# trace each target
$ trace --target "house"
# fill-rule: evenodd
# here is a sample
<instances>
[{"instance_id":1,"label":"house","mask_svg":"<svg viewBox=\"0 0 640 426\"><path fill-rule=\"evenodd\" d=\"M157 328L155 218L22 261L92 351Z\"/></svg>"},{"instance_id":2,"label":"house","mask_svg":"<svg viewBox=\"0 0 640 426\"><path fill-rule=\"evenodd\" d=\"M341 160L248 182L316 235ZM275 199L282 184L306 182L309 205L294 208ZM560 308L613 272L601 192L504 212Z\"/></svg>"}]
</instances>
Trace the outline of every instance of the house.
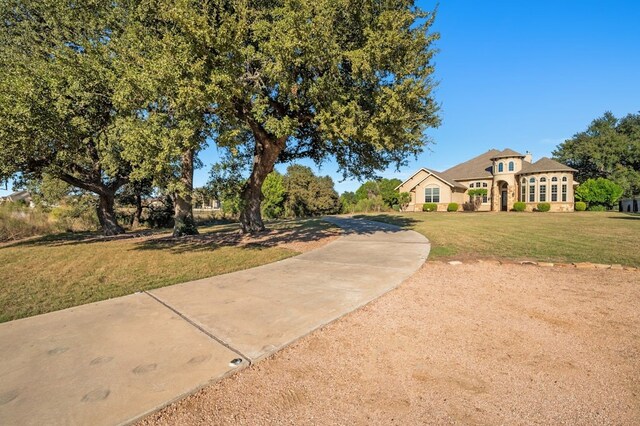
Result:
<instances>
[{"instance_id":1,"label":"house","mask_svg":"<svg viewBox=\"0 0 640 426\"><path fill-rule=\"evenodd\" d=\"M424 203L438 203L438 210L446 210L449 203L458 203L461 209L462 204L471 200L467 192L471 189L486 189L488 194L483 197L479 211L510 211L516 201L526 202L526 209L532 211L541 201L551 204L551 211L574 211L574 188L577 184L573 178L575 170L554 160L544 157L533 163L531 153L522 154L510 149L501 150L492 149L487 152L442 172L423 167L396 188L400 192L407 192L411 194L411 202L408 207L408 211L421 211Z\"/></svg>"},{"instance_id":2,"label":"house","mask_svg":"<svg viewBox=\"0 0 640 426\"><path fill-rule=\"evenodd\" d=\"M31 194L27 191L18 191L20 192L15 192L5 197L0 197L0 202L11 202L15 203L17 202L21 202L30 207L34 207L34 203L32 199Z\"/></svg>"}]
</instances>

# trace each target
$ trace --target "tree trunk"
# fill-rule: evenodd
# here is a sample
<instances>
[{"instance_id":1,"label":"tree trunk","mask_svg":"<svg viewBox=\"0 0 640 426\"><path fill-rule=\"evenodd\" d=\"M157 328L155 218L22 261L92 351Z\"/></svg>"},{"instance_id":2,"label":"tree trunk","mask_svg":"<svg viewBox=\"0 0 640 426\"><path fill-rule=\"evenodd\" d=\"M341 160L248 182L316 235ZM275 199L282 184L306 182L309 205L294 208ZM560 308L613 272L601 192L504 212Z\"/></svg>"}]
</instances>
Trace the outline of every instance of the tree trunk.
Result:
<instances>
[{"instance_id":1,"label":"tree trunk","mask_svg":"<svg viewBox=\"0 0 640 426\"><path fill-rule=\"evenodd\" d=\"M192 201L194 162L195 151L191 149L184 152L181 161L181 176L180 180L181 186L180 190L175 192L173 197L174 205L174 224L173 237L179 237L185 235L194 235L198 234L193 215Z\"/></svg>"},{"instance_id":2,"label":"tree trunk","mask_svg":"<svg viewBox=\"0 0 640 426\"><path fill-rule=\"evenodd\" d=\"M136 228L140 226L140 222L143 208L142 205L142 197L140 193L136 193L135 198L136 205L136 209L132 222L132 228Z\"/></svg>"},{"instance_id":3,"label":"tree trunk","mask_svg":"<svg viewBox=\"0 0 640 426\"><path fill-rule=\"evenodd\" d=\"M104 234L105 236L109 236L123 234L125 231L117 222L114 206L115 198L115 192L103 192L99 194L99 199L97 207L97 215Z\"/></svg>"},{"instance_id":4,"label":"tree trunk","mask_svg":"<svg viewBox=\"0 0 640 426\"><path fill-rule=\"evenodd\" d=\"M245 184L241 196L243 203L242 210L240 214L240 220L243 233L256 233L264 230L265 228L261 215L261 204L263 197L261 189L264 182L268 174L272 172L276 161L285 144L286 138L277 139L273 140L263 135L254 133L256 143L252 171L249 179Z\"/></svg>"}]
</instances>

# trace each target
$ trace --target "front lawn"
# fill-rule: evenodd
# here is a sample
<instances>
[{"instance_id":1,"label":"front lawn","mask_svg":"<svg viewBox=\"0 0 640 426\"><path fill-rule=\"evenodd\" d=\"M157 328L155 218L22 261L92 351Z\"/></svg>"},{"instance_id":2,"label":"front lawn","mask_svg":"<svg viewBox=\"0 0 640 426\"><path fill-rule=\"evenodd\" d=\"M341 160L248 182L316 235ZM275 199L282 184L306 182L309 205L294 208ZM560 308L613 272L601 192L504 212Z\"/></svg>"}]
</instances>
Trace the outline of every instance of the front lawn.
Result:
<instances>
[{"instance_id":1,"label":"front lawn","mask_svg":"<svg viewBox=\"0 0 640 426\"><path fill-rule=\"evenodd\" d=\"M94 234L60 234L0 246L0 322L21 318L178 283L241 270L280 260L298 254L293 250L282 247L281 243L317 240L328 234L333 226L319 220L283 221L270 224L270 228L277 231L257 239L250 239L240 236L237 225L220 225L200 229L201 236L173 239L166 233L156 233L136 238L125 237L106 240Z\"/></svg>"},{"instance_id":2,"label":"front lawn","mask_svg":"<svg viewBox=\"0 0 640 426\"><path fill-rule=\"evenodd\" d=\"M362 215L363 218L395 224L421 233L431 240L432 248L429 259L480 258L502 258L516 260L530 260L554 262L586 262L640 266L640 215L610 212L538 213L449 213L445 212L431 213L418 213Z\"/></svg>"}]
</instances>

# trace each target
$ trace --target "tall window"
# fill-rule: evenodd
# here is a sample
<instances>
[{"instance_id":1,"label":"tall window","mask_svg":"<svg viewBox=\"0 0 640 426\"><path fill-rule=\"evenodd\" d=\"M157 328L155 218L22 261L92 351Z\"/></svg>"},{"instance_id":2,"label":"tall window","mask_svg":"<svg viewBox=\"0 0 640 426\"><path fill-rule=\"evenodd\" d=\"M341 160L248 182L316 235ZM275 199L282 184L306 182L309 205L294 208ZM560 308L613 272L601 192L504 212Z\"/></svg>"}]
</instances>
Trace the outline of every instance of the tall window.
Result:
<instances>
[{"instance_id":1,"label":"tall window","mask_svg":"<svg viewBox=\"0 0 640 426\"><path fill-rule=\"evenodd\" d=\"M523 178L521 182L521 194L520 201L525 202L526 202L526 179Z\"/></svg>"},{"instance_id":2,"label":"tall window","mask_svg":"<svg viewBox=\"0 0 640 426\"><path fill-rule=\"evenodd\" d=\"M428 203L439 203L440 201L439 187L428 187L426 188L425 189L425 202Z\"/></svg>"},{"instance_id":3,"label":"tall window","mask_svg":"<svg viewBox=\"0 0 640 426\"><path fill-rule=\"evenodd\" d=\"M488 203L488 196L487 194L483 194L482 199L482 203L486 203L484 204Z\"/></svg>"},{"instance_id":4,"label":"tall window","mask_svg":"<svg viewBox=\"0 0 640 426\"><path fill-rule=\"evenodd\" d=\"M556 184L552 184L551 187L551 201L553 202L557 202L558 200L558 185ZM553 180L553 179L557 179L553 177L552 182Z\"/></svg>"},{"instance_id":5,"label":"tall window","mask_svg":"<svg viewBox=\"0 0 640 426\"><path fill-rule=\"evenodd\" d=\"M529 181L529 202L535 202L535 178L531 177Z\"/></svg>"},{"instance_id":6,"label":"tall window","mask_svg":"<svg viewBox=\"0 0 640 426\"><path fill-rule=\"evenodd\" d=\"M499 173L503 172L504 168L504 167L503 163L499 163L498 168L498 172L501 172Z\"/></svg>"},{"instance_id":7,"label":"tall window","mask_svg":"<svg viewBox=\"0 0 640 426\"><path fill-rule=\"evenodd\" d=\"M539 201L541 202L545 202L546 200L546 191L547 187L546 184L541 184L539 188Z\"/></svg>"},{"instance_id":8,"label":"tall window","mask_svg":"<svg viewBox=\"0 0 640 426\"><path fill-rule=\"evenodd\" d=\"M562 184L562 201L565 202L567 201L567 186L566 184ZM567 178L562 178L565 179Z\"/></svg>"},{"instance_id":9,"label":"tall window","mask_svg":"<svg viewBox=\"0 0 640 426\"><path fill-rule=\"evenodd\" d=\"M514 162L512 161L510 161L508 165L508 169L510 172L514 171Z\"/></svg>"}]
</instances>

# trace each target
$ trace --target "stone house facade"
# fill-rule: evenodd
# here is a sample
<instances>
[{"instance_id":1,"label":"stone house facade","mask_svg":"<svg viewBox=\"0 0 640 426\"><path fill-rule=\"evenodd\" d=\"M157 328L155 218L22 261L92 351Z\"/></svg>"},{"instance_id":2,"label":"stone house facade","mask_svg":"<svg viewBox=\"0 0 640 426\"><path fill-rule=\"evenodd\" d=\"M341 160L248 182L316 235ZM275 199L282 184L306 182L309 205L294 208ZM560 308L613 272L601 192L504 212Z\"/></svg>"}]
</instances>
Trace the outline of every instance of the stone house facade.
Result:
<instances>
[{"instance_id":1,"label":"stone house facade","mask_svg":"<svg viewBox=\"0 0 640 426\"><path fill-rule=\"evenodd\" d=\"M408 207L408 211L421 211L424 203L438 203L438 210L446 210L449 203L458 203L460 210L463 203L470 201L469 189L487 189L487 195L483 197L479 211L511 211L515 202L520 201L525 203L528 211L534 210L539 202L548 202L551 206L551 211L574 211L574 189L577 184L573 178L575 170L554 160L544 157L533 163L530 153L524 155L510 149L500 150L492 149L487 152L442 172L421 168L396 188L400 192L407 192L411 194L411 202Z\"/></svg>"}]
</instances>

